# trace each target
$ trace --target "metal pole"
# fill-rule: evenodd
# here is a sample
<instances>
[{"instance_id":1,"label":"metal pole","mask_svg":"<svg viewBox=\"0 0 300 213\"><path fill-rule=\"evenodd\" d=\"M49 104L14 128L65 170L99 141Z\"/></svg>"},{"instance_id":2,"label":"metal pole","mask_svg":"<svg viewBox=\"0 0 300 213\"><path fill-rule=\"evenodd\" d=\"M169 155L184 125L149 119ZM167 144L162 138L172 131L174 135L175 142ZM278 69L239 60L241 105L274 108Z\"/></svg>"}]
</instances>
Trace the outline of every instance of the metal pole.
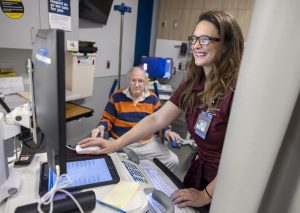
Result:
<instances>
[{"instance_id":1,"label":"metal pole","mask_svg":"<svg viewBox=\"0 0 300 213\"><path fill-rule=\"evenodd\" d=\"M118 72L118 89L120 89L121 81L121 72L122 56L122 49L123 33L123 28L124 20L124 16L122 13L121 17L120 32L120 37L119 52L119 57Z\"/></svg>"},{"instance_id":2,"label":"metal pole","mask_svg":"<svg viewBox=\"0 0 300 213\"><path fill-rule=\"evenodd\" d=\"M121 74L122 56L122 50L123 32L124 19L124 15L127 11L127 13L131 13L131 8L127 6L123 3L120 4L122 5L114 5L114 9L115 11L119 11L121 14L120 34L119 54L118 74L118 89L120 89L121 81Z\"/></svg>"}]
</instances>

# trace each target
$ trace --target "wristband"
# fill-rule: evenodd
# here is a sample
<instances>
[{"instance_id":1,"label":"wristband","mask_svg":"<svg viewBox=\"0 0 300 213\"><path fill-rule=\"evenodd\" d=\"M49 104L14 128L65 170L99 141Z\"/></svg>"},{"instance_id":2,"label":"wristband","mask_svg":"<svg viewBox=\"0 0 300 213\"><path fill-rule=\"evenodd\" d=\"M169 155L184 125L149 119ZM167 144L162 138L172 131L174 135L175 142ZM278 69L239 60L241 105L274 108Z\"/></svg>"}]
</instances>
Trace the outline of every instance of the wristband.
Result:
<instances>
[{"instance_id":1,"label":"wristband","mask_svg":"<svg viewBox=\"0 0 300 213\"><path fill-rule=\"evenodd\" d=\"M206 187L204 189L207 194L210 198L211 200L212 198L212 197L207 190Z\"/></svg>"}]
</instances>

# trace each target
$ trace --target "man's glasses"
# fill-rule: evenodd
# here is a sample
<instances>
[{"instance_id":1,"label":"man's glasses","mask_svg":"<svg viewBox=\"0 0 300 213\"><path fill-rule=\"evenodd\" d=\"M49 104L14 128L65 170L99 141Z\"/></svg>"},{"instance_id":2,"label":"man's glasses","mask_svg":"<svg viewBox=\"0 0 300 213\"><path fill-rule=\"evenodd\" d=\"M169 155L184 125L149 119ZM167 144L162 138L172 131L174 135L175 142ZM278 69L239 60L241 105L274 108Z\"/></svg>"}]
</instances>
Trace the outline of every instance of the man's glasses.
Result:
<instances>
[{"instance_id":1,"label":"man's glasses","mask_svg":"<svg viewBox=\"0 0 300 213\"><path fill-rule=\"evenodd\" d=\"M138 83L140 85L146 82L144 81L146 80L136 79L132 79L131 78L130 83L134 85Z\"/></svg>"},{"instance_id":2,"label":"man's glasses","mask_svg":"<svg viewBox=\"0 0 300 213\"><path fill-rule=\"evenodd\" d=\"M199 41L200 44L203 45L207 45L213 41L220 41L220 38L209 37L209 36L204 35L200 36L196 36L192 35L193 36L189 36L188 39L189 45L193 45L197 43L195 42Z\"/></svg>"}]
</instances>

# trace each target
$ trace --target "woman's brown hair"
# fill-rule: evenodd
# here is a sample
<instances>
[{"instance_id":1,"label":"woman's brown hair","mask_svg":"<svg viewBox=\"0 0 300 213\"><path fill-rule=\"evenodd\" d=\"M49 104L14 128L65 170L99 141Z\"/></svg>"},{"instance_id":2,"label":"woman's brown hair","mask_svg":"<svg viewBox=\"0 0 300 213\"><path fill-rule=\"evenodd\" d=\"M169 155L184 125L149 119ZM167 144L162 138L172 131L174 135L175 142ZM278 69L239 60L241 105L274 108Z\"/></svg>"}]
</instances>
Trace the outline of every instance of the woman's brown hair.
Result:
<instances>
[{"instance_id":1,"label":"woman's brown hair","mask_svg":"<svg viewBox=\"0 0 300 213\"><path fill-rule=\"evenodd\" d=\"M200 15L198 23L204 20L210 22L215 25L219 32L221 49L220 54L214 65L212 74L211 74L209 79L206 79L204 90L200 92L193 90L195 86L200 80L203 77L204 73L203 67L197 66L193 57L190 64L187 79L187 86L181 95L180 100L180 107L187 113L192 111L196 107L207 108L211 111L214 111L220 100L225 97L229 89L233 89L231 86L237 78L239 71L244 45L244 41L242 32L237 22L232 15L221 11L209 11ZM201 106L195 106L195 99L201 98Z\"/></svg>"}]
</instances>

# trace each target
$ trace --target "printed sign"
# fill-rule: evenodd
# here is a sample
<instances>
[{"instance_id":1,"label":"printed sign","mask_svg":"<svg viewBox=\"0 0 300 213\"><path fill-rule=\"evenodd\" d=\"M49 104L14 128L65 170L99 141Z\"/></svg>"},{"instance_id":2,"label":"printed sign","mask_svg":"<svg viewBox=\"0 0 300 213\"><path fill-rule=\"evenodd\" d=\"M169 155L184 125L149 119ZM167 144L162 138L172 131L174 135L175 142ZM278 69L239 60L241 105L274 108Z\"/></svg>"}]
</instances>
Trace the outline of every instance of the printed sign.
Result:
<instances>
[{"instance_id":1,"label":"printed sign","mask_svg":"<svg viewBox=\"0 0 300 213\"><path fill-rule=\"evenodd\" d=\"M60 29L68 31L71 31L71 13L70 0L48 0L49 23L51 29Z\"/></svg>"},{"instance_id":2,"label":"printed sign","mask_svg":"<svg viewBox=\"0 0 300 213\"><path fill-rule=\"evenodd\" d=\"M0 2L1 8L4 14L8 17L14 19L18 19L22 17L24 13L24 8L23 4L21 0L0 0Z\"/></svg>"},{"instance_id":3,"label":"printed sign","mask_svg":"<svg viewBox=\"0 0 300 213\"><path fill-rule=\"evenodd\" d=\"M49 58L48 50L43 48L39 48L35 56L39 63L40 62L46 64L51 64L51 58Z\"/></svg>"}]
</instances>

